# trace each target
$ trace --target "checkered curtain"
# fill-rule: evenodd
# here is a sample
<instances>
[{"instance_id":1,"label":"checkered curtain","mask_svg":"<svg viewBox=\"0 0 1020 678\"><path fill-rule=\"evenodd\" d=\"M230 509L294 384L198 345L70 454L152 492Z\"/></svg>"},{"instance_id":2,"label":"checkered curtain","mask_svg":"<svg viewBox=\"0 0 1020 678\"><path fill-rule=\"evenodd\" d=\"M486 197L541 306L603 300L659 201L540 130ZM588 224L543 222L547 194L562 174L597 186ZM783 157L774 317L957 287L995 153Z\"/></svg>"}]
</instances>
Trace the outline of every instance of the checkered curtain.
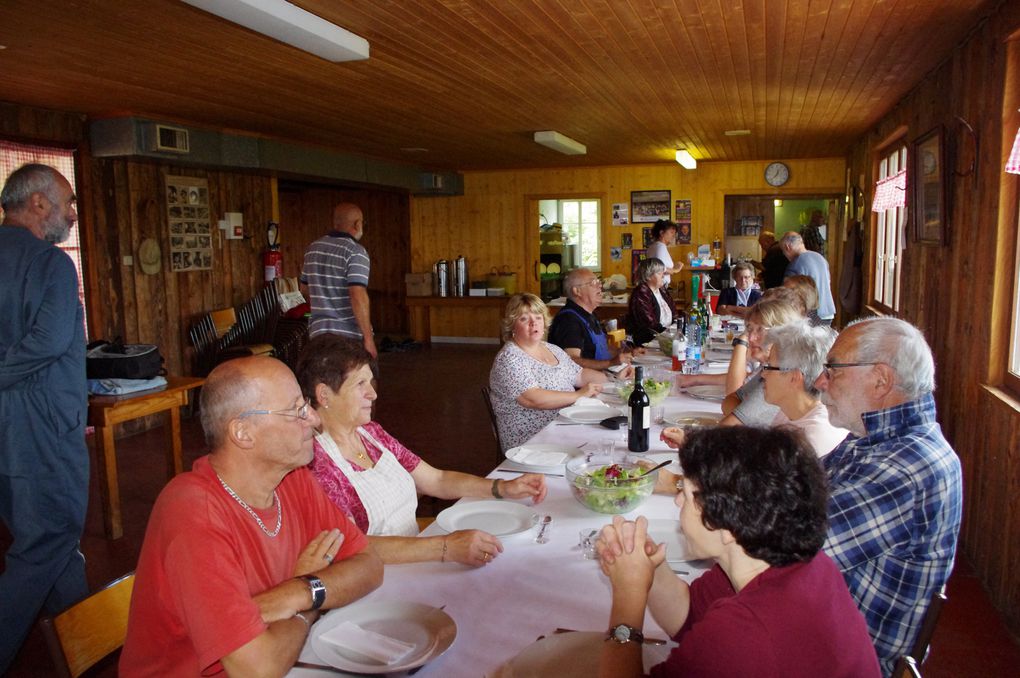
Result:
<instances>
[{"instance_id":1,"label":"checkered curtain","mask_svg":"<svg viewBox=\"0 0 1020 678\"><path fill-rule=\"evenodd\" d=\"M4 184L11 173L26 163L40 163L55 167L70 183L72 188L76 193L75 182L74 151L65 149L25 144L0 140L0 187ZM84 309L84 296L79 235L79 227L71 229L69 240L57 245L68 253L75 265L79 282L79 297Z\"/></svg>"},{"instance_id":2,"label":"checkered curtain","mask_svg":"<svg viewBox=\"0 0 1020 678\"><path fill-rule=\"evenodd\" d=\"M905 206L906 184L906 170L901 170L895 174L880 180L876 183L875 194L871 211L880 213L893 208Z\"/></svg>"},{"instance_id":3,"label":"checkered curtain","mask_svg":"<svg viewBox=\"0 0 1020 678\"><path fill-rule=\"evenodd\" d=\"M1005 172L1016 174L1020 174L1020 129L1018 129L1009 158L1005 167Z\"/></svg>"}]
</instances>

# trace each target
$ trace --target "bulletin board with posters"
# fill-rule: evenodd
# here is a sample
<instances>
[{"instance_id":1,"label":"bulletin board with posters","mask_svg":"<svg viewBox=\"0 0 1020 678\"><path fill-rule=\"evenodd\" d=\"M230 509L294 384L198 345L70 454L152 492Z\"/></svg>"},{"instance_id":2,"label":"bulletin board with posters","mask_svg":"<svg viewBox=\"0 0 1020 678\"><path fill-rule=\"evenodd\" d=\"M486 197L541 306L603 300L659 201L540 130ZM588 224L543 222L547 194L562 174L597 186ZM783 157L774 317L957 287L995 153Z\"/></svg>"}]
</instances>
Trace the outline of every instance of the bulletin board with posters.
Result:
<instances>
[{"instance_id":1,"label":"bulletin board with posters","mask_svg":"<svg viewBox=\"0 0 1020 678\"><path fill-rule=\"evenodd\" d=\"M206 179L191 177L167 175L165 179L165 194L167 207L172 271L181 272L211 269L213 259L212 236L210 217L208 183Z\"/></svg>"}]
</instances>

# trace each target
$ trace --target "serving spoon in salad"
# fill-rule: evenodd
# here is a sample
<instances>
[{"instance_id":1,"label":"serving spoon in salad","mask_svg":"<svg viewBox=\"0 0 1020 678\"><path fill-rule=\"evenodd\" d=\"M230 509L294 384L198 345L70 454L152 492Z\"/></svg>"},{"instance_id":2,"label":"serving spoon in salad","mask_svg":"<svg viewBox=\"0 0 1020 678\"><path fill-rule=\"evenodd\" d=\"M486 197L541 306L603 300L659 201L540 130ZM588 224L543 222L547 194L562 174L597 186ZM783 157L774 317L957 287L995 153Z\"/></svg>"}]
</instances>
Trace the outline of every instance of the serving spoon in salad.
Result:
<instances>
[{"instance_id":1,"label":"serving spoon in salad","mask_svg":"<svg viewBox=\"0 0 1020 678\"><path fill-rule=\"evenodd\" d=\"M622 482L626 482L638 480L655 471L669 465L674 462L671 460L666 460L658 464L645 470L640 474L629 478L623 479Z\"/></svg>"}]
</instances>

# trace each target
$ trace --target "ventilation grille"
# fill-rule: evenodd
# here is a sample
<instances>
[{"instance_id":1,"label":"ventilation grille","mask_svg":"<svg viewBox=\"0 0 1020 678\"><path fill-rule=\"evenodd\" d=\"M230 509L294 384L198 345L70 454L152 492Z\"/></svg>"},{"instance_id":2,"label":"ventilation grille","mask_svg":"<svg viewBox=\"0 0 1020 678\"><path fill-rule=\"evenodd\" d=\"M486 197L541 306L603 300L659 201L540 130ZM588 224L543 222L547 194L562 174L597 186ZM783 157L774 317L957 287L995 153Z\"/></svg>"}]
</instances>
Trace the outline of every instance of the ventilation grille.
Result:
<instances>
[{"instance_id":1,"label":"ventilation grille","mask_svg":"<svg viewBox=\"0 0 1020 678\"><path fill-rule=\"evenodd\" d=\"M186 129L157 124L154 127L155 132L153 150L166 152L183 153L189 153L190 149L189 138L189 133Z\"/></svg>"}]
</instances>

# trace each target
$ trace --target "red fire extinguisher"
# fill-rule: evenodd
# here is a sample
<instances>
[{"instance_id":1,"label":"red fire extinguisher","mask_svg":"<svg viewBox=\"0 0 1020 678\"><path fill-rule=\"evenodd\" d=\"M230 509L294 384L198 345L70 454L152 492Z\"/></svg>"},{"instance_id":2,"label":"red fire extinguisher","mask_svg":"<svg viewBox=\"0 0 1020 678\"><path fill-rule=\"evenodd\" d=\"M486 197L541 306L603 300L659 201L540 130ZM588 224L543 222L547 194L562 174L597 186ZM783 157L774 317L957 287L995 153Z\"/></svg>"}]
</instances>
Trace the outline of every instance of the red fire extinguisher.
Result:
<instances>
[{"instance_id":1,"label":"red fire extinguisher","mask_svg":"<svg viewBox=\"0 0 1020 678\"><path fill-rule=\"evenodd\" d=\"M267 283L279 278L283 278L283 256L277 243L278 237L278 224L274 222L269 222L267 229L267 248L263 253L264 279Z\"/></svg>"}]
</instances>

